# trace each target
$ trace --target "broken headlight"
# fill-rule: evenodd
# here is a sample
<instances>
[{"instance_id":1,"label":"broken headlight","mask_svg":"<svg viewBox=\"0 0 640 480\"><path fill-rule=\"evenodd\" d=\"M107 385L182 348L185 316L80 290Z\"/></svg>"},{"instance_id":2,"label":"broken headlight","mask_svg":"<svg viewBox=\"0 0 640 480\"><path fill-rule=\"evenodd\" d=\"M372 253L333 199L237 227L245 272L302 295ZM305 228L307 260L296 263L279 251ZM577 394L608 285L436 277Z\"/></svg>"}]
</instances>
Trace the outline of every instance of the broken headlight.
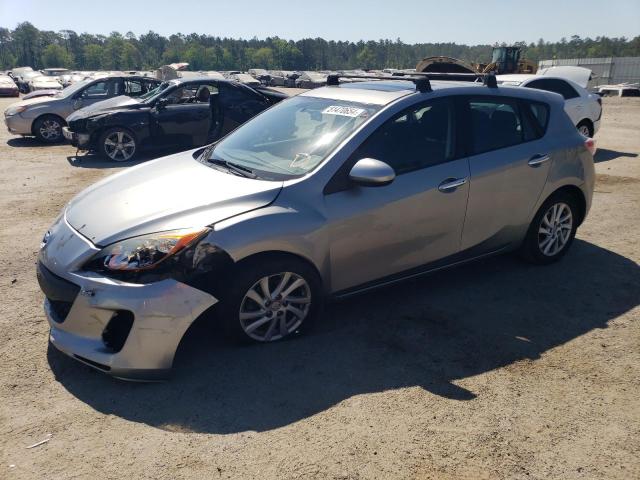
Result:
<instances>
[{"instance_id":1,"label":"broken headlight","mask_svg":"<svg viewBox=\"0 0 640 480\"><path fill-rule=\"evenodd\" d=\"M93 271L110 272L114 273L139 272L155 269L166 260L188 247L208 233L208 228L200 229L187 229L170 231L136 237L117 242L104 248L99 252L85 265L85 269Z\"/></svg>"}]
</instances>

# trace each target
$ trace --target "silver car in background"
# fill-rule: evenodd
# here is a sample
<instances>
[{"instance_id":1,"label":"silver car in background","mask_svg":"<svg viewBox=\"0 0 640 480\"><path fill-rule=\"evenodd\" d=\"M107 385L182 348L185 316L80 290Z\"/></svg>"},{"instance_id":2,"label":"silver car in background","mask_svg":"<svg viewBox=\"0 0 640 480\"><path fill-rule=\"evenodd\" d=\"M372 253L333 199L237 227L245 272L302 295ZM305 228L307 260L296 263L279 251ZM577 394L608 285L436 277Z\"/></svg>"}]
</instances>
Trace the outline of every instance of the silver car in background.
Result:
<instances>
[{"instance_id":1,"label":"silver car in background","mask_svg":"<svg viewBox=\"0 0 640 480\"><path fill-rule=\"evenodd\" d=\"M5 123L10 133L25 136L34 136L39 140L46 143L55 143L64 140L62 129L66 124L65 118L77 110L111 98L123 95L130 96L141 96L156 88L160 84L159 80L145 77L125 76L110 76L96 79L89 79L75 83L56 94L32 98L12 104L4 111Z\"/></svg>"},{"instance_id":2,"label":"silver car in background","mask_svg":"<svg viewBox=\"0 0 640 480\"><path fill-rule=\"evenodd\" d=\"M593 144L578 133L564 111L562 96L531 89L486 87L476 83L429 81L423 78L341 84L336 77L329 77L330 85L285 100L252 119L216 144L152 161L103 180L80 193L65 208L44 237L38 260L38 278L43 291L52 345L76 359L119 378L160 379L170 371L180 339L200 315L214 315L229 334L240 341L271 342L293 336L318 317L324 297L343 297L487 256L516 250L532 263L547 264L562 258L590 208L594 183Z\"/></svg>"}]
</instances>

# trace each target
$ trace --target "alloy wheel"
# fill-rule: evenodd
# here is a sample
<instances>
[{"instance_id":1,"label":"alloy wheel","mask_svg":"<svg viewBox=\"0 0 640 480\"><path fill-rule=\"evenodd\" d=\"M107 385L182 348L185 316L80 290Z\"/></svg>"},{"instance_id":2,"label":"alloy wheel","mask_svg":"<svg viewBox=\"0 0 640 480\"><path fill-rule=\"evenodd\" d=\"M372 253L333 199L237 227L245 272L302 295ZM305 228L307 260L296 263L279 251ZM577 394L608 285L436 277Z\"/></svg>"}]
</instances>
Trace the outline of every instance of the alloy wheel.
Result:
<instances>
[{"instance_id":1,"label":"alloy wheel","mask_svg":"<svg viewBox=\"0 0 640 480\"><path fill-rule=\"evenodd\" d=\"M55 141L61 137L62 131L62 127L60 123L56 120L52 119L47 119L42 122L39 128L39 133L42 138L48 141Z\"/></svg>"},{"instance_id":2,"label":"alloy wheel","mask_svg":"<svg viewBox=\"0 0 640 480\"><path fill-rule=\"evenodd\" d=\"M245 294L240 304L239 317L240 324L246 335L257 341L264 342L276 341L285 337L297 330L309 313L311 302L311 290L306 280L297 274L290 272L283 272L277 274L265 276L256 282Z\"/></svg>"},{"instance_id":3,"label":"alloy wheel","mask_svg":"<svg viewBox=\"0 0 640 480\"><path fill-rule=\"evenodd\" d=\"M125 161L130 159L134 155L136 147L134 139L127 132L121 131L114 131L105 138L104 143L104 151L108 157L115 161Z\"/></svg>"},{"instance_id":4,"label":"alloy wheel","mask_svg":"<svg viewBox=\"0 0 640 480\"><path fill-rule=\"evenodd\" d=\"M566 203L560 202L552 205L543 216L538 231L538 245L541 252L546 256L552 257L559 253L566 246L570 239L573 226L573 219L570 207Z\"/></svg>"}]
</instances>

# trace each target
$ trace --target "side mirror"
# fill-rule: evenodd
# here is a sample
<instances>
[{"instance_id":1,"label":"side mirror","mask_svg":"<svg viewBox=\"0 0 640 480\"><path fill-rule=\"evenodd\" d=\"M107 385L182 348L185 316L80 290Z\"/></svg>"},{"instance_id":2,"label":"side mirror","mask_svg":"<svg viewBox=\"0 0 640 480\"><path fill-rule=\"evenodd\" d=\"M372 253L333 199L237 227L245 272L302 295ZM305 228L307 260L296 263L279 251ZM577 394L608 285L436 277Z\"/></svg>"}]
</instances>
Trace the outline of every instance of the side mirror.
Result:
<instances>
[{"instance_id":1,"label":"side mirror","mask_svg":"<svg viewBox=\"0 0 640 480\"><path fill-rule=\"evenodd\" d=\"M390 184L395 178L395 172L393 168L386 163L372 158L366 158L358 161L352 168L349 174L349 179L356 184L363 186L384 186Z\"/></svg>"},{"instance_id":2,"label":"side mirror","mask_svg":"<svg viewBox=\"0 0 640 480\"><path fill-rule=\"evenodd\" d=\"M159 110L163 110L169 103L169 99L167 98L160 98L156 103L156 109Z\"/></svg>"},{"instance_id":3,"label":"side mirror","mask_svg":"<svg viewBox=\"0 0 640 480\"><path fill-rule=\"evenodd\" d=\"M83 103L82 98L76 98L73 103L73 109L76 110L80 109L82 107Z\"/></svg>"}]
</instances>

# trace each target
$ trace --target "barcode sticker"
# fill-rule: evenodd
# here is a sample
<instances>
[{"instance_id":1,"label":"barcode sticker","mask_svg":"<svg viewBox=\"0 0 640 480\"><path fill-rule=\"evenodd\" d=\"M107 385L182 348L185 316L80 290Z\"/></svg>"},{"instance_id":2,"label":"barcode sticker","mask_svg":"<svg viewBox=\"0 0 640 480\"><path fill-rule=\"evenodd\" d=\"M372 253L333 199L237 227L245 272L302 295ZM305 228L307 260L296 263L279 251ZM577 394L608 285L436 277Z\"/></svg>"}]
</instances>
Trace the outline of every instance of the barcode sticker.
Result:
<instances>
[{"instance_id":1,"label":"barcode sticker","mask_svg":"<svg viewBox=\"0 0 640 480\"><path fill-rule=\"evenodd\" d=\"M330 106L323 110L322 114L338 115L350 117L356 117L360 116L366 112L366 109L344 106Z\"/></svg>"}]
</instances>

